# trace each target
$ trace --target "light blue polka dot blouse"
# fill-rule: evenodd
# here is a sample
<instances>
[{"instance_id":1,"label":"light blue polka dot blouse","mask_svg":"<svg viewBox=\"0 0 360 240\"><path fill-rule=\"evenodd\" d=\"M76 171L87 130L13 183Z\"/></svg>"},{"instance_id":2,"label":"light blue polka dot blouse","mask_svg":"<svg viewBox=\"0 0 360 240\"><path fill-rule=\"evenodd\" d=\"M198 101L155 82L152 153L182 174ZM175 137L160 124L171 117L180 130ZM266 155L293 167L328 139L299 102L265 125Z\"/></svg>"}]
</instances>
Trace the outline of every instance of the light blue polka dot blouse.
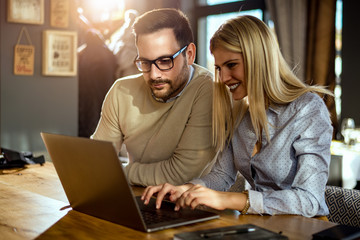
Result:
<instances>
[{"instance_id":1,"label":"light blue polka dot blouse","mask_svg":"<svg viewBox=\"0 0 360 240\"><path fill-rule=\"evenodd\" d=\"M269 124L270 144L263 130L262 137L262 148L255 156L251 157L257 139L253 130L249 113L244 118L236 130L230 145L219 156L211 172L202 178L190 181L195 184L201 184L215 190L226 191L234 183L237 170L243 175L251 187L249 192L250 206L248 213L273 215L280 214L295 214L310 217L318 215L328 215L328 210L324 196L325 187L327 182L330 159L330 148L332 137L332 128L327 108L322 99L315 93L306 93L288 105L272 107L267 110L267 115Z\"/></svg>"}]
</instances>

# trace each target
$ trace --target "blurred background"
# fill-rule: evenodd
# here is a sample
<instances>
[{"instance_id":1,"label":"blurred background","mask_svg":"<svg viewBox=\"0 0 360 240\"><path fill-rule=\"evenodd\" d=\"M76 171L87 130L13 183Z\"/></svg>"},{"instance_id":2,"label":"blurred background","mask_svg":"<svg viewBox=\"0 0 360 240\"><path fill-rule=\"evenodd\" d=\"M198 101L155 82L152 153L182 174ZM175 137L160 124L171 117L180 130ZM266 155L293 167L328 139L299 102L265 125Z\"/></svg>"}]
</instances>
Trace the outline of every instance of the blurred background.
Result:
<instances>
[{"instance_id":1,"label":"blurred background","mask_svg":"<svg viewBox=\"0 0 360 240\"><path fill-rule=\"evenodd\" d=\"M335 94L335 98L323 98L330 111L334 129L334 140L348 147L356 148L359 137L353 137L351 141L344 142L345 125L353 131L352 136L356 136L360 121L360 113L358 105L360 85L359 74L360 33L356 30L360 23L358 16L360 1L341 0L159 0L25 0L0 0L0 116L0 146L18 151L30 151L36 154L46 154L45 147L40 137L40 131L85 137L89 137L93 132L99 119L102 102L108 89L117 78L138 73L133 64L136 53L131 26L136 17L149 10L166 7L181 9L188 17L192 26L197 47L196 63L213 70L213 59L209 51L209 40L218 27L227 19L244 14L250 14L263 20L276 33L281 50L287 61L295 70L297 75L307 83L328 86ZM66 73L48 74L43 72L49 48L43 34L48 30L76 34L75 52L69 52L76 69L70 74ZM19 75L14 72L14 48L16 44L32 45L34 49L33 71L32 75ZM28 20L37 17L41 15L40 22L32 22ZM9 19L10 14L22 20ZM53 22L54 16L58 17L58 23ZM65 24L59 24L60 19L65 20ZM350 128L346 123L352 118Z\"/></svg>"}]
</instances>

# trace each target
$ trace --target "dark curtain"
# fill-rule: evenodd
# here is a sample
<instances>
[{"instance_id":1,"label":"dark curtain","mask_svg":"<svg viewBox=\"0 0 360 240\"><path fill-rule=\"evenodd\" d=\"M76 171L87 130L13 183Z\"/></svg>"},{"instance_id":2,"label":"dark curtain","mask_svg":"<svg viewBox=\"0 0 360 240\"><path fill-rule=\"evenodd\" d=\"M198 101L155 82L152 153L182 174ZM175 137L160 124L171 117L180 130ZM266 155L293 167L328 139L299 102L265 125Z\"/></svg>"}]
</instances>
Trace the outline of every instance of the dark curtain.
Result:
<instances>
[{"instance_id":1,"label":"dark curtain","mask_svg":"<svg viewBox=\"0 0 360 240\"><path fill-rule=\"evenodd\" d=\"M308 3L308 21L306 63L306 83L313 85L315 84L324 86L328 86L329 90L334 91L336 81L335 78L335 24L336 0L310 0ZM335 101L334 97L325 96L324 100L328 108L331 115L331 118L334 129L334 137L338 131L339 127L335 106Z\"/></svg>"},{"instance_id":2,"label":"dark curtain","mask_svg":"<svg viewBox=\"0 0 360 240\"><path fill-rule=\"evenodd\" d=\"M330 91L334 91L336 82L335 77L335 24L336 0L267 0L265 1L271 17L274 22L276 32L281 50L286 60L290 66L295 67L296 73L299 78L304 80L307 84L327 86ZM325 96L324 100L329 110L334 130L334 138L339 130L334 97L329 96Z\"/></svg>"},{"instance_id":3,"label":"dark curtain","mask_svg":"<svg viewBox=\"0 0 360 240\"><path fill-rule=\"evenodd\" d=\"M296 75L303 81L305 77L306 45L306 37L308 0L266 0L265 2L268 10L273 21L274 22L275 30L281 51L289 66L293 68Z\"/></svg>"}]
</instances>

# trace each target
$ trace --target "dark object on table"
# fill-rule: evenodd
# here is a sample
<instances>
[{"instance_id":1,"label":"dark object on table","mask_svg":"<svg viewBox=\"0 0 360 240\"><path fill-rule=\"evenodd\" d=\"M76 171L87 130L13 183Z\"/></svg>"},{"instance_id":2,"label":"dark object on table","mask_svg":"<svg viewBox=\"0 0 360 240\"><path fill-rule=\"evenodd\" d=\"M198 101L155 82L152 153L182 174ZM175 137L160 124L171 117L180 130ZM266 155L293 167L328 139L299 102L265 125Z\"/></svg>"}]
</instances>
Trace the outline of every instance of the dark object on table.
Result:
<instances>
[{"instance_id":1,"label":"dark object on table","mask_svg":"<svg viewBox=\"0 0 360 240\"><path fill-rule=\"evenodd\" d=\"M33 164L39 164L41 165L45 163L45 159L43 155L36 157L33 156L32 152L19 152L12 150L1 148L0 163L0 169L16 168L20 168L26 166L24 165Z\"/></svg>"},{"instance_id":2,"label":"dark object on table","mask_svg":"<svg viewBox=\"0 0 360 240\"><path fill-rule=\"evenodd\" d=\"M328 240L344 240L359 239L360 237L360 228L355 227L346 225L338 225L324 230L317 233L313 234L313 239L316 240L323 240L321 239Z\"/></svg>"},{"instance_id":3,"label":"dark object on table","mask_svg":"<svg viewBox=\"0 0 360 240\"><path fill-rule=\"evenodd\" d=\"M174 240L193 240L216 239L226 239L230 240L241 239L255 239L259 240L264 239L264 240L273 239L287 239L289 238L279 233L273 232L258 226L251 224L245 224L243 225L237 225L226 227L215 228L211 229L196 231L179 233L174 235Z\"/></svg>"}]
</instances>

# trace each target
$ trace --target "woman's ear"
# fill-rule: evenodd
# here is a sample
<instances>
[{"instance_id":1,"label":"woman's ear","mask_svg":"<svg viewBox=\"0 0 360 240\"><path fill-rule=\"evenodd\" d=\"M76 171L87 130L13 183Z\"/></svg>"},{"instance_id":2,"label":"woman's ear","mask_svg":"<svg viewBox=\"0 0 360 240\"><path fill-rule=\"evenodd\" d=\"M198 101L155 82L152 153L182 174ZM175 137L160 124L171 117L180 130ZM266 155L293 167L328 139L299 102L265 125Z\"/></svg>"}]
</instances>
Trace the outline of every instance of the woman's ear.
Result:
<instances>
[{"instance_id":1,"label":"woman's ear","mask_svg":"<svg viewBox=\"0 0 360 240\"><path fill-rule=\"evenodd\" d=\"M192 65L194 63L196 54L196 47L194 43L190 43L187 48L186 51L187 63L188 65Z\"/></svg>"}]
</instances>

